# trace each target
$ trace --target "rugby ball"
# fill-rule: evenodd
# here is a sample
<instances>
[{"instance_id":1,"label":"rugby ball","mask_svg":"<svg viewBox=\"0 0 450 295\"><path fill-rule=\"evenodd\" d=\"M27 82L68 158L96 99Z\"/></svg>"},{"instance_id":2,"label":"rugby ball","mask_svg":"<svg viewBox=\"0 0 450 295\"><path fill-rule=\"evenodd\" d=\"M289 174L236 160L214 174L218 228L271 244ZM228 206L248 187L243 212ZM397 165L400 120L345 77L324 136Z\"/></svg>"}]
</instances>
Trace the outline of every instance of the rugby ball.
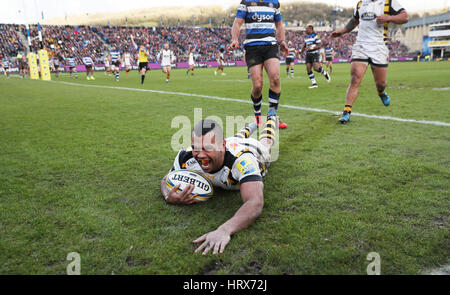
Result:
<instances>
[{"instance_id":1,"label":"rugby ball","mask_svg":"<svg viewBox=\"0 0 450 295\"><path fill-rule=\"evenodd\" d=\"M210 180L199 173L194 171L185 169L176 170L169 173L166 178L166 182L167 186L170 190L174 187L180 184L178 192L182 191L190 184L194 185L194 189L191 195L197 194L199 195L195 198L199 201L206 201L213 196L213 186Z\"/></svg>"}]
</instances>

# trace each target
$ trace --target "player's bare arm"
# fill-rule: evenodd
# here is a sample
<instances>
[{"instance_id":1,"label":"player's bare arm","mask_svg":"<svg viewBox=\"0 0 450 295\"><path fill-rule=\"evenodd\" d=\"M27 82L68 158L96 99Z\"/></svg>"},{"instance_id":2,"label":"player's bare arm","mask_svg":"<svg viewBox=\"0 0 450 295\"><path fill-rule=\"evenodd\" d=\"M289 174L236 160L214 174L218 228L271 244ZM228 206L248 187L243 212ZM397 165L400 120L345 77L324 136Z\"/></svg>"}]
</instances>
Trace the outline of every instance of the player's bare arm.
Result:
<instances>
[{"instance_id":1,"label":"player's bare arm","mask_svg":"<svg viewBox=\"0 0 450 295\"><path fill-rule=\"evenodd\" d=\"M213 254L223 253L233 234L248 227L255 222L255 221L261 214L263 209L264 201L263 193L264 185L262 181L257 181L251 182L242 183L240 189L242 199L244 203L235 214L233 217L220 226L214 231L205 234L192 242L195 243L203 243L194 252L199 252L203 250L202 254L206 255L211 249Z\"/></svg>"},{"instance_id":2,"label":"player's bare arm","mask_svg":"<svg viewBox=\"0 0 450 295\"><path fill-rule=\"evenodd\" d=\"M299 57L303 56L306 51L306 43L304 43L299 53Z\"/></svg>"},{"instance_id":3,"label":"player's bare arm","mask_svg":"<svg viewBox=\"0 0 450 295\"><path fill-rule=\"evenodd\" d=\"M275 23L276 29L276 37L277 41L280 46L280 49L282 53L286 56L289 54L289 50L285 40L285 29L282 21Z\"/></svg>"},{"instance_id":4,"label":"player's bare arm","mask_svg":"<svg viewBox=\"0 0 450 295\"><path fill-rule=\"evenodd\" d=\"M229 49L235 49L239 48L239 41L240 29L243 23L244 23L244 19L240 18L235 18L232 29L232 42L229 47L231 48Z\"/></svg>"},{"instance_id":5,"label":"player's bare arm","mask_svg":"<svg viewBox=\"0 0 450 295\"><path fill-rule=\"evenodd\" d=\"M397 15L384 15L384 14L377 17L377 22L378 24L382 24L386 22L389 22L397 24L404 24L408 22L409 21L409 17L407 12L405 11L407 10L403 10Z\"/></svg>"},{"instance_id":6,"label":"player's bare arm","mask_svg":"<svg viewBox=\"0 0 450 295\"><path fill-rule=\"evenodd\" d=\"M332 38L339 37L352 31L359 25L359 19L352 17L350 21L347 24L344 29L332 32L331 35Z\"/></svg>"}]
</instances>

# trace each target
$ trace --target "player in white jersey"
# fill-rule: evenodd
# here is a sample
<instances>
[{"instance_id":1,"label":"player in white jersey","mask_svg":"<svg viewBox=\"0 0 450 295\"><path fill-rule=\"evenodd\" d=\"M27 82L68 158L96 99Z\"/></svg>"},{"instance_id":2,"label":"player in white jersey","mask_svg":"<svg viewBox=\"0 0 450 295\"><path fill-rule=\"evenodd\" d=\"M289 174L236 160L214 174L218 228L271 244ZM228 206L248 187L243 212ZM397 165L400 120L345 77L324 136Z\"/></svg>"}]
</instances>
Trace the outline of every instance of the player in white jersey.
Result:
<instances>
[{"instance_id":1,"label":"player in white jersey","mask_svg":"<svg viewBox=\"0 0 450 295\"><path fill-rule=\"evenodd\" d=\"M78 74L76 66L76 60L73 53L69 53L67 58L65 58L66 61L69 68L70 78L74 79L73 78L73 73L75 74L75 78L78 78Z\"/></svg>"},{"instance_id":2,"label":"player in white jersey","mask_svg":"<svg viewBox=\"0 0 450 295\"><path fill-rule=\"evenodd\" d=\"M132 59L131 54L129 51L130 50L125 50L125 52L123 56L123 60L122 61L125 67L126 71L126 75L128 78L128 75L131 69L132 69L131 60Z\"/></svg>"},{"instance_id":3,"label":"player in white jersey","mask_svg":"<svg viewBox=\"0 0 450 295\"><path fill-rule=\"evenodd\" d=\"M191 73L191 75L194 76L194 69L195 65L194 56L194 47L189 47L188 56L188 61L189 67L187 71L186 70L186 75L188 75L190 71Z\"/></svg>"},{"instance_id":4,"label":"player in white jersey","mask_svg":"<svg viewBox=\"0 0 450 295\"><path fill-rule=\"evenodd\" d=\"M93 73L94 62L89 54L89 52L86 48L83 52L83 59L82 59L86 69L86 79L89 80L95 80Z\"/></svg>"},{"instance_id":5,"label":"player in white jersey","mask_svg":"<svg viewBox=\"0 0 450 295\"><path fill-rule=\"evenodd\" d=\"M163 73L167 74L166 75L166 83L169 83L171 71L171 65L175 58L175 57L173 53L170 49L168 43L164 43L164 47L160 52L160 61Z\"/></svg>"},{"instance_id":6,"label":"player in white jersey","mask_svg":"<svg viewBox=\"0 0 450 295\"><path fill-rule=\"evenodd\" d=\"M319 61L320 67L323 67L323 63L324 63L326 57L325 56L325 51L323 47L322 47L319 52L320 56Z\"/></svg>"},{"instance_id":7,"label":"player in white jersey","mask_svg":"<svg viewBox=\"0 0 450 295\"><path fill-rule=\"evenodd\" d=\"M289 41L288 44L288 54L286 57L286 74L289 79L289 70L291 73L291 78L294 78L294 65L295 57L297 56L298 52L292 42L293 41Z\"/></svg>"},{"instance_id":8,"label":"player in white jersey","mask_svg":"<svg viewBox=\"0 0 450 295\"><path fill-rule=\"evenodd\" d=\"M108 77L111 73L110 62L110 58L109 54L105 54L103 61L104 61L105 67L105 75L108 75Z\"/></svg>"},{"instance_id":9,"label":"player in white jersey","mask_svg":"<svg viewBox=\"0 0 450 295\"><path fill-rule=\"evenodd\" d=\"M386 78L389 55L389 51L387 46L388 38L387 30L390 22L397 24L403 24L408 22L408 15L405 9L401 6L397 0L363 0L358 2L352 18L345 28L332 33L331 37L335 38L352 31L359 25L359 29L356 41L352 50L351 75L351 81L347 91L344 111L339 121L344 124L349 122L353 104L356 100L358 95L359 87L370 63L379 97L385 106L390 106L390 96L385 92L386 84Z\"/></svg>"},{"instance_id":10,"label":"player in white jersey","mask_svg":"<svg viewBox=\"0 0 450 295\"><path fill-rule=\"evenodd\" d=\"M9 73L9 62L7 58L5 57L3 57L2 60L2 64L1 64L4 71L4 74L8 80L10 78Z\"/></svg>"},{"instance_id":11,"label":"player in white jersey","mask_svg":"<svg viewBox=\"0 0 450 295\"><path fill-rule=\"evenodd\" d=\"M220 48L217 58L218 65L216 70L215 71L214 73L216 76L219 70L221 71L221 75L223 76L227 75L224 72L224 63L225 58L224 54L225 50L224 48Z\"/></svg>"},{"instance_id":12,"label":"player in white jersey","mask_svg":"<svg viewBox=\"0 0 450 295\"><path fill-rule=\"evenodd\" d=\"M212 120L204 120L196 123L192 132L192 148L180 151L176 157L171 171L182 169L192 170L202 174L211 181L214 186L227 190L240 190L241 196L244 203L230 219L213 231L205 234L194 241L194 243L202 243L194 252L203 251L205 255L212 249L213 254L222 253L229 242L233 234L251 225L259 216L262 212L264 202L263 187L264 189L263 178L266 174L270 160L270 151L275 141L275 134L278 130L278 119L275 115L268 118L264 131L261 133L259 141L248 137L258 128L256 123L252 123L233 137L224 139L223 129L218 123ZM160 189L167 203L191 205L197 201L192 193L194 186L190 184L183 192L177 192L179 185L170 190L166 187L165 176L161 182Z\"/></svg>"}]
</instances>

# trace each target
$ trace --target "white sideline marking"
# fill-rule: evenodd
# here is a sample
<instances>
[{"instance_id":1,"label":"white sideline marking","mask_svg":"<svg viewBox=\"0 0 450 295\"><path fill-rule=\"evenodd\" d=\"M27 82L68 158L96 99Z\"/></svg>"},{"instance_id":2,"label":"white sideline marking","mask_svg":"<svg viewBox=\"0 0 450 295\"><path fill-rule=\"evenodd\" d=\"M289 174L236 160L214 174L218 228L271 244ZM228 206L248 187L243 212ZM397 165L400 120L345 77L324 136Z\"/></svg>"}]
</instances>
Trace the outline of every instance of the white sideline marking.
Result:
<instances>
[{"instance_id":1,"label":"white sideline marking","mask_svg":"<svg viewBox=\"0 0 450 295\"><path fill-rule=\"evenodd\" d=\"M146 92L154 93L175 95L184 96L197 97L216 100L237 102L241 103L252 104L251 100L246 100L205 95L199 94L195 94L179 92L164 91L160 90L144 89L121 87L114 86L94 85L89 85L77 83L58 81L49 81L47 82L76 86L95 88L112 89L131 91ZM415 123L429 125L443 126L450 127L450 123L435 121L408 119L386 116L371 115L360 113L352 113L352 116L357 116L367 118L411 123ZM284 108L300 110L314 112L327 113L336 115L340 115L342 113L339 111L333 111L324 109L312 108L288 105L284 105L280 104L279 106ZM267 103L261 103L264 105L270 105Z\"/></svg>"}]
</instances>

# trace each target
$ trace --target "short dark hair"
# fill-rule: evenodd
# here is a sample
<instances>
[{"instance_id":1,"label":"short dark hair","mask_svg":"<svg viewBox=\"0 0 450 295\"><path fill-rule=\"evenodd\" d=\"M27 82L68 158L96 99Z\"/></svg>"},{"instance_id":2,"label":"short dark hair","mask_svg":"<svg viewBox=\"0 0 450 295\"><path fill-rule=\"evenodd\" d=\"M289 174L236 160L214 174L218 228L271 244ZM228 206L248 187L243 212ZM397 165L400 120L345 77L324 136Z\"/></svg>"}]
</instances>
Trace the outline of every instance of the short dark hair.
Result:
<instances>
[{"instance_id":1,"label":"short dark hair","mask_svg":"<svg viewBox=\"0 0 450 295\"><path fill-rule=\"evenodd\" d=\"M213 131L217 140L223 139L224 135L223 134L223 130L222 128L216 121L208 119L206 119L196 123L192 132L195 136L200 137L205 135Z\"/></svg>"}]
</instances>

